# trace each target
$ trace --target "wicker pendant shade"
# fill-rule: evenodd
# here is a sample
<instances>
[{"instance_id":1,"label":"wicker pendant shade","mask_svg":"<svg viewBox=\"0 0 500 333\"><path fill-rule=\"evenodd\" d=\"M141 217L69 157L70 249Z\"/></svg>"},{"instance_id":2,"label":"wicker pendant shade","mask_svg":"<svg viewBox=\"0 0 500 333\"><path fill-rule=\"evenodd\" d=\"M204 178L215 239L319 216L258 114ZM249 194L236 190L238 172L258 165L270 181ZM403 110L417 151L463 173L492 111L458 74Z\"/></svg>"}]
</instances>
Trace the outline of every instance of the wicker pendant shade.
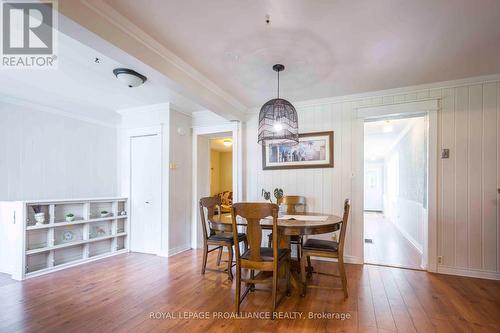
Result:
<instances>
[{"instance_id":1,"label":"wicker pendant shade","mask_svg":"<svg viewBox=\"0 0 500 333\"><path fill-rule=\"evenodd\" d=\"M264 145L265 145L267 141L272 141L276 143L298 143L298 120L297 113L293 105L285 99L279 98L279 72L284 70L284 66L279 64L273 66L273 68L278 74L278 98L266 102L262 107L259 114L259 120L258 143Z\"/></svg>"}]
</instances>

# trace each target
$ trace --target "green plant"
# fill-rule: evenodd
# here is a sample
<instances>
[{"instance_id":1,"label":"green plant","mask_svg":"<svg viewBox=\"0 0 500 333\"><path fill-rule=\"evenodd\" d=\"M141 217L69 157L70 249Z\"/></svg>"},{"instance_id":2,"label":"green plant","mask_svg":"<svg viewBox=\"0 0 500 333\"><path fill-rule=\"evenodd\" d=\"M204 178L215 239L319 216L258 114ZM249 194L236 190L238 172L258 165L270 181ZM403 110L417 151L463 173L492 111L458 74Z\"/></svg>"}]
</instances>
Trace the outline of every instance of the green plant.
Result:
<instances>
[{"instance_id":1,"label":"green plant","mask_svg":"<svg viewBox=\"0 0 500 333\"><path fill-rule=\"evenodd\" d=\"M108 211L104 210L99 213L103 214L108 214Z\"/></svg>"},{"instance_id":2,"label":"green plant","mask_svg":"<svg viewBox=\"0 0 500 333\"><path fill-rule=\"evenodd\" d=\"M69 218L74 217L74 214L70 213L65 215L67 216L65 217L71 217Z\"/></svg>"},{"instance_id":3,"label":"green plant","mask_svg":"<svg viewBox=\"0 0 500 333\"><path fill-rule=\"evenodd\" d=\"M274 197L276 198L276 203L282 196L283 198L284 193L282 189L280 188L275 188L273 192ZM271 192L264 189L262 189L262 194L261 194L264 199L270 201L272 204L273 202L271 198Z\"/></svg>"}]
</instances>

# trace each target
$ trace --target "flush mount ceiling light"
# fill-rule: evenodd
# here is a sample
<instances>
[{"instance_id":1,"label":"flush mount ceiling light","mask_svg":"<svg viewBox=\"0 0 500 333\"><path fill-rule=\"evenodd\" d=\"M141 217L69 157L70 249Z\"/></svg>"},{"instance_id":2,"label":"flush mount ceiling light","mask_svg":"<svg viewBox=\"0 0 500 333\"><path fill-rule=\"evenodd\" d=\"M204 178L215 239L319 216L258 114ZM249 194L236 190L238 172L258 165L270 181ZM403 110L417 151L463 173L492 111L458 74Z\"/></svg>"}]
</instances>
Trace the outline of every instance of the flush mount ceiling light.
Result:
<instances>
[{"instance_id":1,"label":"flush mount ceiling light","mask_svg":"<svg viewBox=\"0 0 500 333\"><path fill-rule=\"evenodd\" d=\"M390 121L391 120L387 120L385 123L385 125L383 127L383 133L389 133L393 131L393 127Z\"/></svg>"},{"instance_id":2,"label":"flush mount ceiling light","mask_svg":"<svg viewBox=\"0 0 500 333\"><path fill-rule=\"evenodd\" d=\"M231 139L224 139L223 141L223 145L227 147L233 146L232 145L233 143Z\"/></svg>"},{"instance_id":3,"label":"flush mount ceiling light","mask_svg":"<svg viewBox=\"0 0 500 333\"><path fill-rule=\"evenodd\" d=\"M133 70L125 68L117 68L113 70L114 75L122 82L128 86L130 88L139 86L145 82L146 82L147 78L147 77Z\"/></svg>"},{"instance_id":4,"label":"flush mount ceiling light","mask_svg":"<svg viewBox=\"0 0 500 333\"><path fill-rule=\"evenodd\" d=\"M264 145L271 140L276 143L291 143L295 144L299 142L298 127L298 119L296 109L291 103L284 99L279 98L279 73L285 69L284 65L280 64L273 65L273 70L277 72L278 76L278 91L277 98L269 101L264 104L261 109L259 115L258 143Z\"/></svg>"}]
</instances>

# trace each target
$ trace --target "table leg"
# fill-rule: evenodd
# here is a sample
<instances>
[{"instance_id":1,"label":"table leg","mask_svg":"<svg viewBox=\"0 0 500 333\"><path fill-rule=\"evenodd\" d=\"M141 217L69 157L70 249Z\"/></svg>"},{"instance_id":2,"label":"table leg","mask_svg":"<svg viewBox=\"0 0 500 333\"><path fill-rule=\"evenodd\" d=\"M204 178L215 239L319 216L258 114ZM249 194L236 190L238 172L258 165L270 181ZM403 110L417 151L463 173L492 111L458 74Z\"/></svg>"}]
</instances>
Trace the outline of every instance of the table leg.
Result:
<instances>
[{"instance_id":1,"label":"table leg","mask_svg":"<svg viewBox=\"0 0 500 333\"><path fill-rule=\"evenodd\" d=\"M300 293L302 292L302 285L300 273L301 272L300 268L300 264L297 260L291 259L290 268L290 279L291 287ZM278 241L279 248L291 249L290 238L291 236L280 234Z\"/></svg>"}]
</instances>

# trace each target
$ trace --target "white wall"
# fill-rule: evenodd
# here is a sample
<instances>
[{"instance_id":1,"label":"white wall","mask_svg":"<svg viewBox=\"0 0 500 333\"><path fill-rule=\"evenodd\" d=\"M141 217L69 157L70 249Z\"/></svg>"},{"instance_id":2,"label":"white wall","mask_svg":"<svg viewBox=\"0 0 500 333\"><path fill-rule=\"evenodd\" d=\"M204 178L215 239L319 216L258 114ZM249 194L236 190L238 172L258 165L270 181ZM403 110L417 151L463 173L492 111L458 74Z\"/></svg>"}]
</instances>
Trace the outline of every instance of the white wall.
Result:
<instances>
[{"instance_id":1,"label":"white wall","mask_svg":"<svg viewBox=\"0 0 500 333\"><path fill-rule=\"evenodd\" d=\"M443 263L437 271L467 275L477 275L500 278L500 229L497 188L499 187L500 169L500 75L488 77L441 83L313 101L294 103L298 110L300 133L335 130L334 147L335 169L276 170L262 171L260 147L257 143L257 114L253 115L246 124L244 152L246 156L244 192L247 200L259 200L261 188L282 187L287 194L303 195L307 197L309 210L341 215L343 198L352 197L352 159L358 148L353 143L352 127L357 108L365 106L378 106L438 98L440 102L438 135L440 148L450 148L451 159L439 160L438 183L438 255L443 255ZM347 236L346 251L349 260L362 262L362 239L353 239L352 228L361 228L352 221L363 221L356 216L360 202L353 201L353 216Z\"/></svg>"},{"instance_id":2,"label":"white wall","mask_svg":"<svg viewBox=\"0 0 500 333\"><path fill-rule=\"evenodd\" d=\"M18 105L0 102L0 200L52 199L67 198L117 196L117 131L114 127L85 121L28 106Z\"/></svg>"},{"instance_id":3,"label":"white wall","mask_svg":"<svg viewBox=\"0 0 500 333\"><path fill-rule=\"evenodd\" d=\"M191 175L192 171L191 167L192 155L191 130L190 130L192 118L171 109L170 114L170 164L176 166L170 170L169 193L169 255L191 248L191 214L192 192ZM179 134L179 128L181 133L185 134Z\"/></svg>"},{"instance_id":4,"label":"white wall","mask_svg":"<svg viewBox=\"0 0 500 333\"><path fill-rule=\"evenodd\" d=\"M394 180L397 184L397 190L388 185L384 189L384 213L389 220L398 228L405 238L409 241L421 252L423 251L424 238L424 222L426 218L427 162L426 121L424 117L411 119L411 125L405 133L399 137L385 157L385 178L389 181ZM391 161L397 161L396 172L390 172L390 165Z\"/></svg>"}]
</instances>

